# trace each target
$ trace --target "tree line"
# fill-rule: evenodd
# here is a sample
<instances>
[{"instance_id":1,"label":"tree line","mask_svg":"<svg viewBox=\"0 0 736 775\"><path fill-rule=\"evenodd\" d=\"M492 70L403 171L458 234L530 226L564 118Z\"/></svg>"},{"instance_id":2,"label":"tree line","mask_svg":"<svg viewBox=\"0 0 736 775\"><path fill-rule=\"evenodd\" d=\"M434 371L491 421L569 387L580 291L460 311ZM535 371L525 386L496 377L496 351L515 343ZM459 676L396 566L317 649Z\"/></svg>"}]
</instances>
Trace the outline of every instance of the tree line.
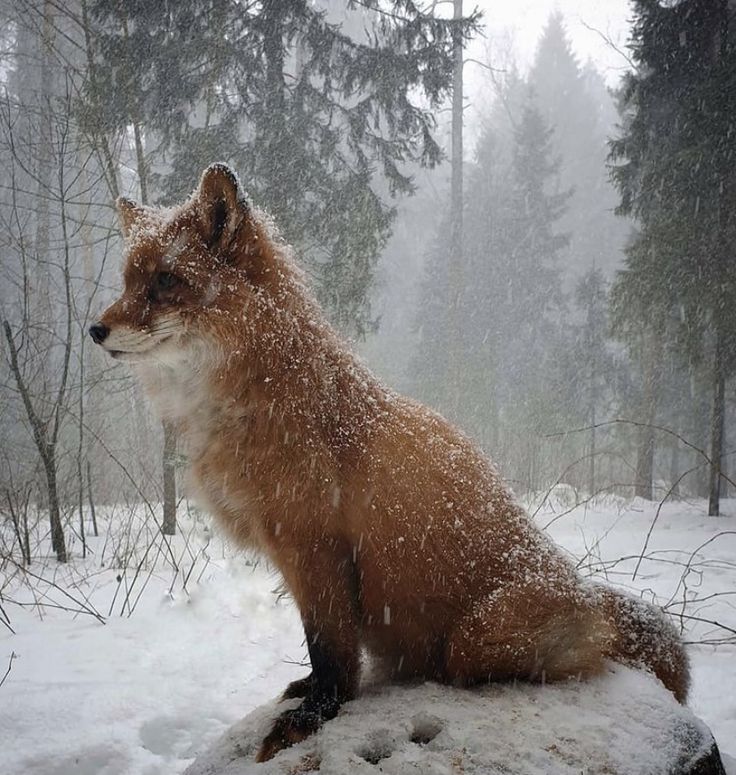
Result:
<instances>
[{"instance_id":1,"label":"tree line","mask_svg":"<svg viewBox=\"0 0 736 775\"><path fill-rule=\"evenodd\" d=\"M172 429L155 426L128 374L87 347L86 328L118 288L121 245L112 203L121 193L153 206L177 202L192 190L202 169L218 158L238 169L254 202L268 210L302 257L320 299L343 331L361 334L373 325L368 296L376 264L394 219L394 200L413 189L405 164L433 167L441 158L434 112L451 90L453 46L478 30L478 15L446 20L414 2L363 0L347 3L293 0L252 4L226 0L188 0L167 4L82 0L61 4L48 0L0 2L3 35L0 152L4 178L0 188L2 360L0 368L2 455L0 462L1 515L14 529L3 533L3 555L12 547L30 561L28 522L47 525L55 557L66 561L68 539L83 547L95 503L164 502L159 526L166 533L175 528L177 451Z\"/></svg>"},{"instance_id":2,"label":"tree line","mask_svg":"<svg viewBox=\"0 0 736 775\"><path fill-rule=\"evenodd\" d=\"M591 495L604 491L657 499L682 492L708 496L714 515L729 482L733 427L734 312L736 28L734 0L635 0L629 52L630 71L613 91L592 64L577 61L560 13L551 14L528 73L512 65L484 69L493 98L485 108L477 144L462 157L462 50L483 22L476 13L439 16L437 3L320 0L245 4L231 0L185 0L172 4L37 0L1 1L0 132L0 311L3 325L0 370L0 554L33 561L30 534L45 536L59 561L67 558L69 541L86 552L85 531L97 530L95 505L147 502L162 532L175 530L180 454L172 430L156 426L127 371L87 347L86 328L117 290L122 247L112 202L122 194L156 206L178 201L191 190L201 169L219 158L237 167L254 202L268 210L297 249L323 305L338 328L357 339L391 381L440 409L478 438L518 490L542 490L562 482Z\"/></svg>"},{"instance_id":3,"label":"tree line","mask_svg":"<svg viewBox=\"0 0 736 775\"><path fill-rule=\"evenodd\" d=\"M734 365L736 238L735 154L736 22L734 3L685 0L674 5L642 0L634 4L629 49L630 70L616 89L607 89L593 66L576 60L560 13L551 15L528 73L523 76L512 66L492 76L495 98L466 171L463 283L459 296L450 290L450 228L446 217L426 245L423 280L417 294L413 356L403 377L407 386L474 433L520 490L543 490L558 481L591 493L610 491L652 499L685 492L709 497L709 512L718 515L720 494L727 491L732 454L726 440L733 425L733 395L728 388Z\"/></svg>"}]
</instances>

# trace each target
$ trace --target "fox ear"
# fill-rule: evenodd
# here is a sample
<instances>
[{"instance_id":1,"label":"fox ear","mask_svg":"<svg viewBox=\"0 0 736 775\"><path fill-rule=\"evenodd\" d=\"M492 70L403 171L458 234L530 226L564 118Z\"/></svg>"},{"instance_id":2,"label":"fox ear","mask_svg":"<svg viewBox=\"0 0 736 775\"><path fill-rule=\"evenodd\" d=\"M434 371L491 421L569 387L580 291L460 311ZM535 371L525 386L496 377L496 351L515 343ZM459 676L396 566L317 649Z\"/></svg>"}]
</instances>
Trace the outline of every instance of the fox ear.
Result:
<instances>
[{"instance_id":1,"label":"fox ear","mask_svg":"<svg viewBox=\"0 0 736 775\"><path fill-rule=\"evenodd\" d=\"M122 233L124 238L128 237L135 224L143 216L143 209L130 199L123 197L119 197L116 202L116 205Z\"/></svg>"},{"instance_id":2,"label":"fox ear","mask_svg":"<svg viewBox=\"0 0 736 775\"><path fill-rule=\"evenodd\" d=\"M209 247L227 246L247 212L247 204L236 175L230 167L222 163L217 163L208 167L204 172L200 182L198 194L204 238Z\"/></svg>"}]
</instances>

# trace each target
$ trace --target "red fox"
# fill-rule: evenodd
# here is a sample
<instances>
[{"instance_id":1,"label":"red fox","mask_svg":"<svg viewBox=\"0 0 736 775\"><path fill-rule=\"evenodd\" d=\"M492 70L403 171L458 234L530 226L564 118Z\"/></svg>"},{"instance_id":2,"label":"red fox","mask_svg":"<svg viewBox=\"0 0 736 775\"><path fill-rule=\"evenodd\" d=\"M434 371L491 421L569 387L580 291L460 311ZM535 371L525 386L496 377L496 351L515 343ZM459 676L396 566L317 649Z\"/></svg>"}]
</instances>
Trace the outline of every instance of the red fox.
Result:
<instances>
[{"instance_id":1,"label":"red fox","mask_svg":"<svg viewBox=\"0 0 736 775\"><path fill-rule=\"evenodd\" d=\"M261 762L308 736L356 694L363 650L395 679L429 679L463 686L498 680L552 681L601 673L608 658L648 668L684 703L689 683L687 658L677 632L661 612L641 601L581 580L568 560L532 522L515 500L490 462L468 438L435 412L384 387L350 351L324 318L289 251L265 217L247 201L234 173L221 163L204 171L199 187L183 205L170 209L143 208L124 198L117 202L127 249L122 295L90 329L91 337L113 357L131 364L163 419L175 425L189 459L189 489L241 546L259 550L278 568L301 614L313 672L286 688L286 696L303 698L299 706L280 715L256 755Z\"/></svg>"}]
</instances>

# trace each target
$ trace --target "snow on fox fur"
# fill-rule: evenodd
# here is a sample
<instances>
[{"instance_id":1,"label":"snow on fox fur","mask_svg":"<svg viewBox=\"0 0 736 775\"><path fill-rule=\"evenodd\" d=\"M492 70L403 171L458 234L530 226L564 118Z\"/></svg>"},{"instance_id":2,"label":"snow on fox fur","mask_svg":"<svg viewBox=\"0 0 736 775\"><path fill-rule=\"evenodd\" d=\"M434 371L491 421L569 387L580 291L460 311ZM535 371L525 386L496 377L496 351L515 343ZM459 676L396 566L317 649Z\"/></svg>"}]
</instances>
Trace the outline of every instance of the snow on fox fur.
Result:
<instances>
[{"instance_id":1,"label":"snow on fox fur","mask_svg":"<svg viewBox=\"0 0 736 775\"><path fill-rule=\"evenodd\" d=\"M422 678L460 685L519 678L542 682L599 674L608 658L649 669L684 703L688 686L687 659L677 634L662 613L641 601L582 581L564 555L536 528L477 446L437 413L384 387L353 354L325 320L291 255L264 216L247 202L233 171L219 163L204 171L199 187L185 204L173 209L144 208L122 198L118 205L127 244L123 294L89 331L95 341L137 373L161 418L174 424L189 461L189 489L241 546L258 549L278 568L301 613L313 674L287 688L286 695L304 700L280 716L260 747L260 761L311 734L357 691L362 650L394 680Z\"/></svg>"}]
</instances>

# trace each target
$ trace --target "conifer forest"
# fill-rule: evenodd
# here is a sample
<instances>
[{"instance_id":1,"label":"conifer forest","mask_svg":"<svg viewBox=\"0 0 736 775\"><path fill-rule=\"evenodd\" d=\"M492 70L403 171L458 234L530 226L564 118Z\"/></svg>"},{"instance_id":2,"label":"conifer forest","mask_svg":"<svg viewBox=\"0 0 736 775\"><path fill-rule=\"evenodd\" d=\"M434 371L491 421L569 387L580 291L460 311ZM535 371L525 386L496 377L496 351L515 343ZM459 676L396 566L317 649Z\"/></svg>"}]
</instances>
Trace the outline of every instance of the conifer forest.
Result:
<instances>
[{"instance_id":1,"label":"conifer forest","mask_svg":"<svg viewBox=\"0 0 736 775\"><path fill-rule=\"evenodd\" d=\"M488 457L535 523L561 545L581 576L603 580L662 607L691 653L692 707L713 731L727 765L736 767L736 102L736 0L482 0L0 0L0 773L43 775L182 772L209 743L249 710L272 697L308 663L299 616L268 560L240 550L191 492L187 472L190 450L172 421L158 417L131 367L106 353L91 330L122 292L125 246L120 197L146 208L176 208L196 190L204 169L219 161L236 171L244 197L291 251L329 324L387 389L420 401L461 429Z\"/></svg>"}]
</instances>

